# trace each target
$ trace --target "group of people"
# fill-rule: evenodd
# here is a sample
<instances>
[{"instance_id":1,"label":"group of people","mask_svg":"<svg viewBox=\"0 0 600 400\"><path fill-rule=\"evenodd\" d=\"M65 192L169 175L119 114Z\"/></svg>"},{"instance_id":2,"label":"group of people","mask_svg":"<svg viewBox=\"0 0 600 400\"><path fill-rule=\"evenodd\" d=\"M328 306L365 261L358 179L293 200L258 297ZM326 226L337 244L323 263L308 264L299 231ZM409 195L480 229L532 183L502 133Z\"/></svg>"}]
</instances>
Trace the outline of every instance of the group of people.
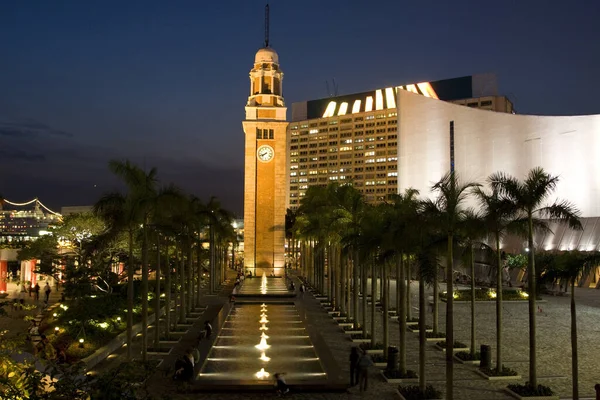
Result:
<instances>
[{"instance_id":1,"label":"group of people","mask_svg":"<svg viewBox=\"0 0 600 400\"><path fill-rule=\"evenodd\" d=\"M202 340L211 338L213 329L209 321L204 321L204 327L197 339L194 347L189 348L182 357L175 362L175 371L173 377L174 380L189 381L193 378L194 370L195 365L199 362L200 356L199 347Z\"/></svg>"},{"instance_id":2,"label":"group of people","mask_svg":"<svg viewBox=\"0 0 600 400\"><path fill-rule=\"evenodd\" d=\"M359 385L360 392L366 391L368 386L368 372L370 367L374 365L372 360L370 356L364 351L355 346L356 347L352 347L350 355L350 376L351 386Z\"/></svg>"},{"instance_id":3,"label":"group of people","mask_svg":"<svg viewBox=\"0 0 600 400\"><path fill-rule=\"evenodd\" d=\"M28 293L29 297L32 297L32 293L34 296L36 301L39 301L41 288L38 282L33 286L31 282L28 282L27 288L25 284L26 283L22 283L19 298L22 299L24 295L24 293ZM50 286L48 280L44 288L45 298L46 304L49 300L49 297L52 290Z\"/></svg>"}]
</instances>

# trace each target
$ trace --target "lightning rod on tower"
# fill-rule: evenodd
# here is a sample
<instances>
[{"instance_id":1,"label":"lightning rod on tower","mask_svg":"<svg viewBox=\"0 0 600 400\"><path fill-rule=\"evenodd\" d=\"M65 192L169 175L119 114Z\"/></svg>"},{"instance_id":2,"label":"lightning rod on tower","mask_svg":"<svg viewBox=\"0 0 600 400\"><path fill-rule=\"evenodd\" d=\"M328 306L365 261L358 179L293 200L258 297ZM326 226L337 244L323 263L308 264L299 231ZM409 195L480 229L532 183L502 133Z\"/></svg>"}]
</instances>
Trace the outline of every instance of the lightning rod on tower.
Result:
<instances>
[{"instance_id":1,"label":"lightning rod on tower","mask_svg":"<svg viewBox=\"0 0 600 400\"><path fill-rule=\"evenodd\" d=\"M269 47L269 7L268 2L265 7L265 47Z\"/></svg>"}]
</instances>

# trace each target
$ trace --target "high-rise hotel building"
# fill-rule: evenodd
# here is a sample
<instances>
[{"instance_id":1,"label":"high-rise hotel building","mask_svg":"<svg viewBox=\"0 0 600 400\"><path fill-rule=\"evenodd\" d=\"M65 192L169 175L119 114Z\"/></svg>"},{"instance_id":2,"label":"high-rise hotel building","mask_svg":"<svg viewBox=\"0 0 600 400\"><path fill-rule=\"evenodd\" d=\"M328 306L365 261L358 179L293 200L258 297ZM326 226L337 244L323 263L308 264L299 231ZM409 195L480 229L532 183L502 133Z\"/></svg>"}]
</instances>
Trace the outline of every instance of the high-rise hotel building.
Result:
<instances>
[{"instance_id":1,"label":"high-rise hotel building","mask_svg":"<svg viewBox=\"0 0 600 400\"><path fill-rule=\"evenodd\" d=\"M477 75L433 82L426 82L379 89L372 91L292 104L292 121L288 127L287 144L288 155L287 166L288 189L286 203L289 208L296 209L309 186L326 185L331 182L351 182L365 197L368 202L383 201L387 196L398 192L398 139L397 92L399 88L428 97L480 109L514 114L512 103L504 96L497 95L495 76L491 74Z\"/></svg>"}]
</instances>

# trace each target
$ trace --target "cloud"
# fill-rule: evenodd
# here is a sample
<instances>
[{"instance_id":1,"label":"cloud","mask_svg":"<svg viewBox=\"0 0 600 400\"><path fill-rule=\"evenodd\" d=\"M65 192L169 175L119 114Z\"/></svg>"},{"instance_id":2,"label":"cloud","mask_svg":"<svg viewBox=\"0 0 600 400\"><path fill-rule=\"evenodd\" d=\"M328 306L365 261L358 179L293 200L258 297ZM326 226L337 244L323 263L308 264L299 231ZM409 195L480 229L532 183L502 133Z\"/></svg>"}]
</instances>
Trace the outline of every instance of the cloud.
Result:
<instances>
[{"instance_id":1,"label":"cloud","mask_svg":"<svg viewBox=\"0 0 600 400\"><path fill-rule=\"evenodd\" d=\"M6 136L16 138L30 138L42 136L58 136L66 138L70 138L74 136L73 134L62 130L56 129L44 123L28 118L9 118L0 116L0 136Z\"/></svg>"},{"instance_id":2,"label":"cloud","mask_svg":"<svg viewBox=\"0 0 600 400\"><path fill-rule=\"evenodd\" d=\"M19 160L31 162L36 162L45 161L46 159L45 155L40 153L27 152L22 150L9 147L8 148L4 148L0 149L0 159L7 160Z\"/></svg>"}]
</instances>

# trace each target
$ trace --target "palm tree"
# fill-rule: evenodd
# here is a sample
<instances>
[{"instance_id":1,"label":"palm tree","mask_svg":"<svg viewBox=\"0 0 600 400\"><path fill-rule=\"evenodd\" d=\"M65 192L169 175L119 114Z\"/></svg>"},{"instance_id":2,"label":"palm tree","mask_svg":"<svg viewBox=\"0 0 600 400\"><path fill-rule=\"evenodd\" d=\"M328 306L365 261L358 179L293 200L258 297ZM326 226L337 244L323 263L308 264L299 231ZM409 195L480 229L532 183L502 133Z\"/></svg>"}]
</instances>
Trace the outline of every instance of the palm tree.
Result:
<instances>
[{"instance_id":1,"label":"palm tree","mask_svg":"<svg viewBox=\"0 0 600 400\"><path fill-rule=\"evenodd\" d=\"M454 344L453 329L453 282L454 260L453 252L454 242L454 236L457 232L461 223L466 216L463 204L472 190L480 185L472 182L460 183L456 172L449 172L439 181L433 185L432 191L438 195L436 199L433 203L436 208L428 207L429 210L436 209L441 230L447 235L446 274L446 289L447 293L446 312L446 399L453 400L453 348Z\"/></svg>"},{"instance_id":2,"label":"palm tree","mask_svg":"<svg viewBox=\"0 0 600 400\"><path fill-rule=\"evenodd\" d=\"M554 176L546 172L539 166L529 171L523 182L507 174L499 172L489 177L491 188L515 203L519 219L527 223L528 255L529 313L529 386L537 388L536 327L536 300L537 294L535 264L535 251L533 235L536 226L548 226L545 222L535 219L542 218L565 223L572 229L583 229L578 217L579 211L568 201L555 200L553 204L546 206L545 202L555 190L559 180L558 176Z\"/></svg>"},{"instance_id":3,"label":"palm tree","mask_svg":"<svg viewBox=\"0 0 600 400\"><path fill-rule=\"evenodd\" d=\"M515 223L513 220L516 214L516 208L514 202L510 199L501 195L497 189L493 189L491 194L481 188L476 188L475 194L481 205L480 222L487 232L493 239L496 263L496 332L497 336L496 351L496 370L498 374L503 370L502 361L502 285L502 264L500 242L502 238L511 230L516 231Z\"/></svg>"},{"instance_id":4,"label":"palm tree","mask_svg":"<svg viewBox=\"0 0 600 400\"><path fill-rule=\"evenodd\" d=\"M402 194L395 195L391 197L391 204L390 217L388 220L389 225L386 230L389 234L396 257L397 267L396 279L397 283L397 311L399 326L399 366L400 376L406 375L406 354L407 304L406 299L407 295L405 278L404 273L405 269L404 264L405 255L416 246L416 236L413 228L418 220L420 202L417 198L419 193L416 189L409 188Z\"/></svg>"},{"instance_id":5,"label":"palm tree","mask_svg":"<svg viewBox=\"0 0 600 400\"><path fill-rule=\"evenodd\" d=\"M570 306L571 322L572 371L572 398L575 400L579 399L578 370L577 322L576 313L575 289L578 285L578 281L596 269L600 264L600 253L594 252L569 251L557 254L551 254L550 270L546 270L546 275L552 275L555 282L561 284L564 282L570 286L571 290Z\"/></svg>"},{"instance_id":6,"label":"palm tree","mask_svg":"<svg viewBox=\"0 0 600 400\"><path fill-rule=\"evenodd\" d=\"M156 172L154 168L148 173L127 161L112 161L108 164L111 171L123 180L128 189L127 196L120 193L110 193L102 197L94 206L95 213L105 219L110 230L127 230L129 242L128 277L128 296L127 335L127 356L130 360L132 356L131 344L132 340L133 312L134 293L133 288L133 277L135 268L133 255L134 237L141 224L142 232L142 300L143 314L147 317L142 322L145 329L143 333L144 340L147 340L147 323L148 289L147 242L146 227L149 218L151 201L155 196ZM143 354L145 354L145 346L143 346Z\"/></svg>"},{"instance_id":7,"label":"palm tree","mask_svg":"<svg viewBox=\"0 0 600 400\"><path fill-rule=\"evenodd\" d=\"M472 210L467 210L465 213L465 218L461 225L461 234L463 243L466 250L467 260L466 264L468 264L470 272L471 312L471 328L470 353L473 360L475 359L476 351L476 334L475 311L475 269L474 246L478 243L477 240L483 237L486 233L480 217L477 213Z\"/></svg>"}]
</instances>

